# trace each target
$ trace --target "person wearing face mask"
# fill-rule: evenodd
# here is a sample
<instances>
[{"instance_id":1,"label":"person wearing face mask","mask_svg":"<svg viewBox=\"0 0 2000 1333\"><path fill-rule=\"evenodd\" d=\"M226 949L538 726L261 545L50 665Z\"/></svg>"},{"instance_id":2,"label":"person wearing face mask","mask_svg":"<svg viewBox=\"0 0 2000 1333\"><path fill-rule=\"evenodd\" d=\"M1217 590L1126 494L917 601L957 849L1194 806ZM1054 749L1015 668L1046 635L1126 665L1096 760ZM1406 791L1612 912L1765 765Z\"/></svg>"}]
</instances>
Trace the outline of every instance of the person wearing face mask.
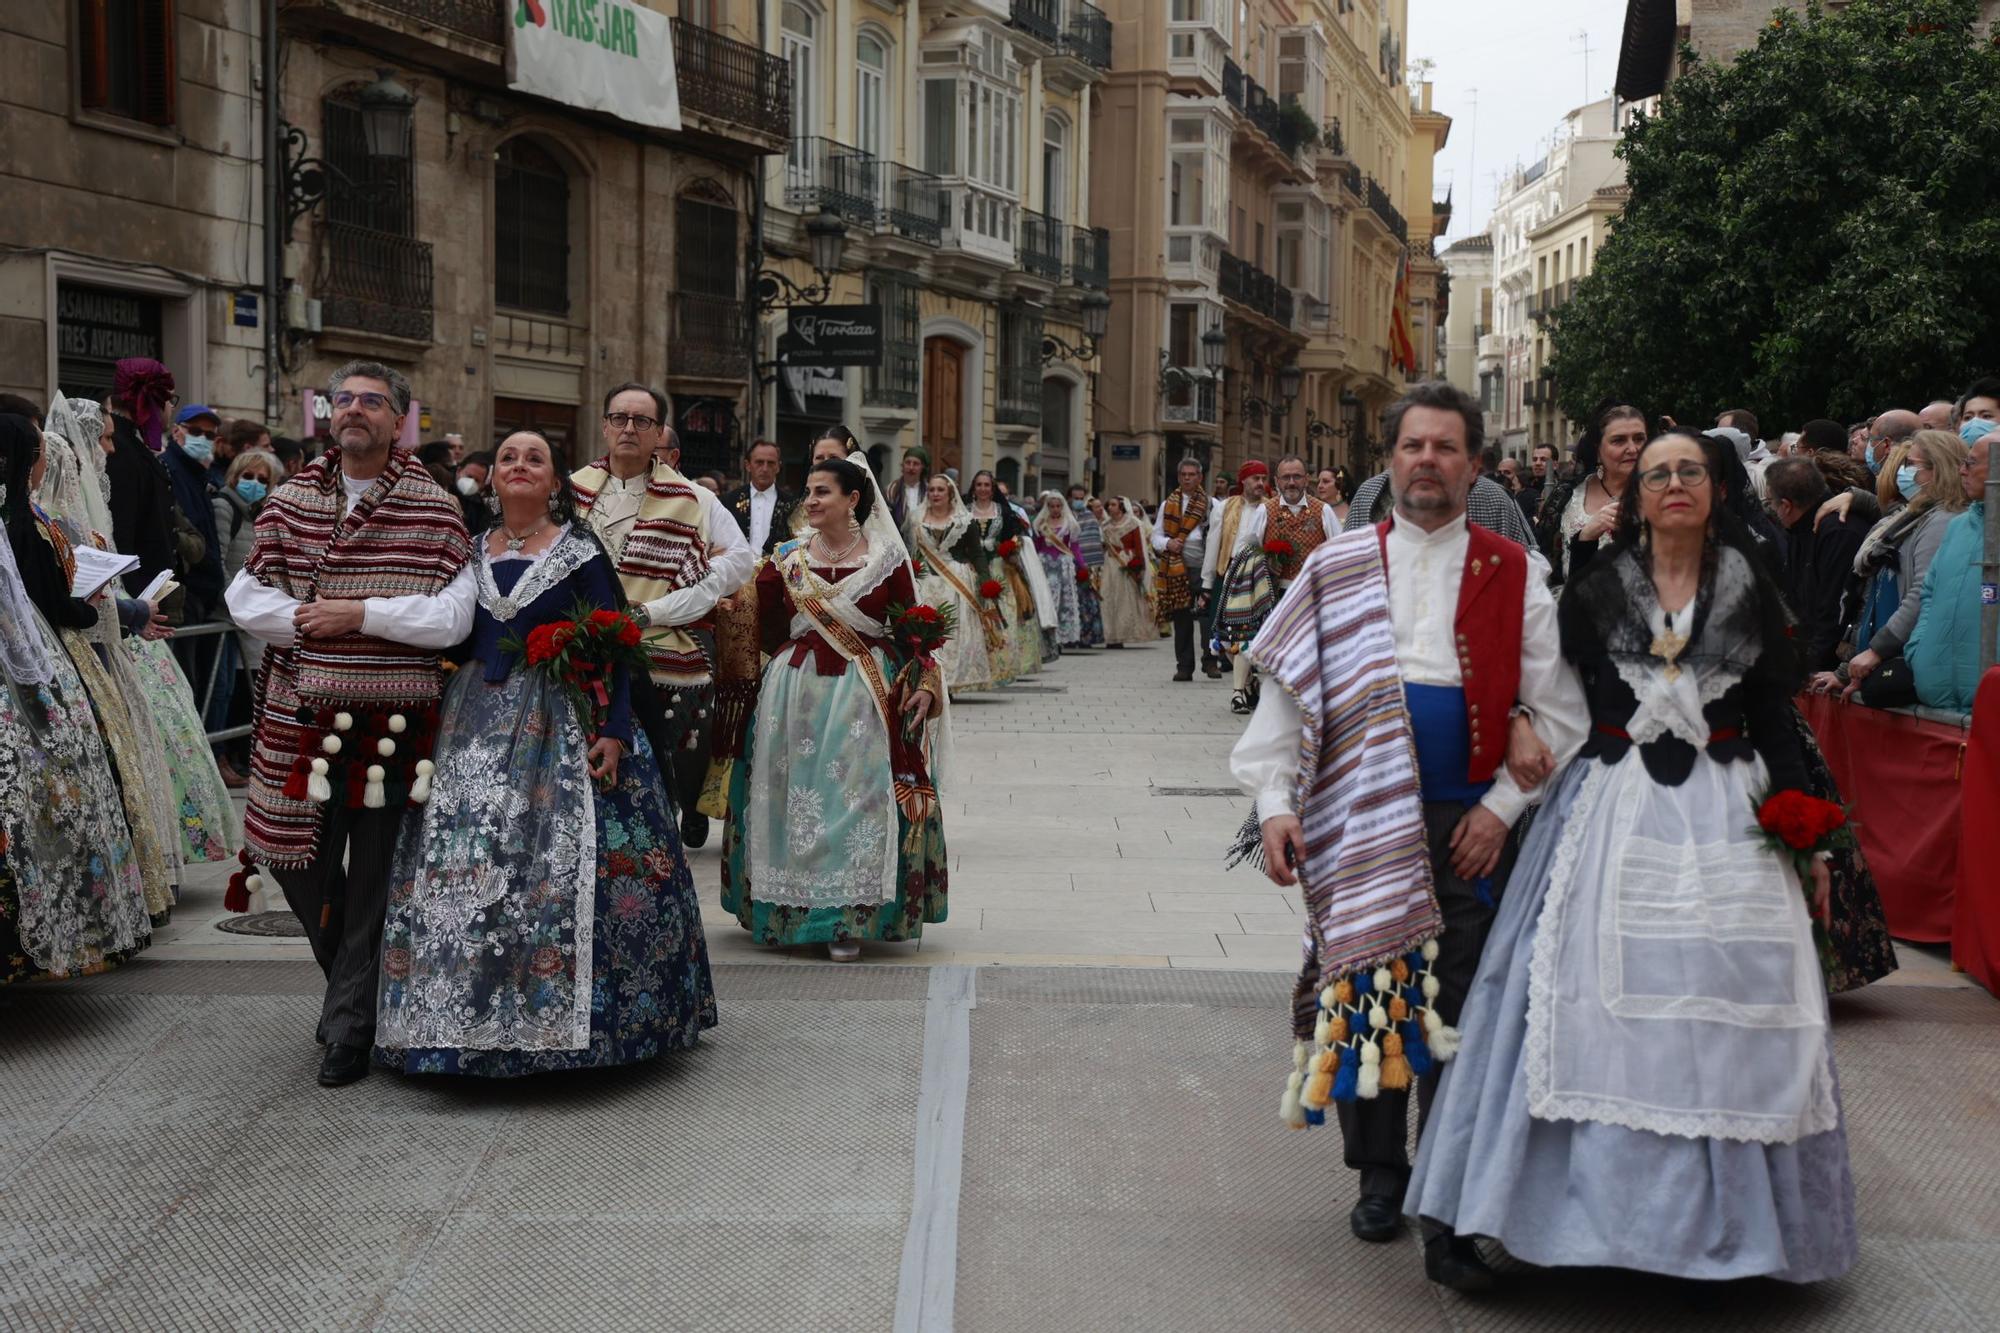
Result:
<instances>
[{"instance_id":1,"label":"person wearing face mask","mask_svg":"<svg viewBox=\"0 0 2000 1333\"><path fill-rule=\"evenodd\" d=\"M457 466L454 486L469 532L474 535L482 534L490 524L491 512L485 498L494 454L488 450L463 456Z\"/></svg>"},{"instance_id":2,"label":"person wearing face mask","mask_svg":"<svg viewBox=\"0 0 2000 1333\"><path fill-rule=\"evenodd\" d=\"M214 526L219 540L225 580L233 580L251 553L255 537L255 520L269 493L283 476L282 464L269 451L252 449L239 452L230 462L211 499ZM218 666L217 687L210 701L210 725L217 730L249 722L249 683L262 662L263 642L240 631L222 640L223 661ZM248 785L242 770L248 763L248 740L216 746L217 765L224 783L234 789ZM226 607L218 611L226 618Z\"/></svg>"},{"instance_id":3,"label":"person wearing face mask","mask_svg":"<svg viewBox=\"0 0 2000 1333\"><path fill-rule=\"evenodd\" d=\"M208 620L218 607L226 584L218 535L208 491L208 471L214 459L214 441L220 430L220 417L206 405L193 404L178 412L173 438L161 455L176 506L203 540L206 549L183 580L187 595L185 617L189 624ZM190 666L190 676L198 680L201 675Z\"/></svg>"}]
</instances>

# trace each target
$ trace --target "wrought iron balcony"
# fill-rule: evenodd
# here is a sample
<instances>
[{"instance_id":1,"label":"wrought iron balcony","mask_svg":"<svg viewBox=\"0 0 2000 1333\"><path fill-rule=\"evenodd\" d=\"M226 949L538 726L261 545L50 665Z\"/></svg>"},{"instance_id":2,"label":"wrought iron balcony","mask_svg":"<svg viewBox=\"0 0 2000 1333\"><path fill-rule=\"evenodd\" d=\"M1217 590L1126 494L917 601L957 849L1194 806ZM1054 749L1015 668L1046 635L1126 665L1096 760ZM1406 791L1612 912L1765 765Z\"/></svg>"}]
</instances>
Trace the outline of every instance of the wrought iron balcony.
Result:
<instances>
[{"instance_id":1,"label":"wrought iron balcony","mask_svg":"<svg viewBox=\"0 0 2000 1333\"><path fill-rule=\"evenodd\" d=\"M1053 45L1057 44L1062 34L1058 18L1058 0L1011 0L1009 25Z\"/></svg>"},{"instance_id":2,"label":"wrought iron balcony","mask_svg":"<svg viewBox=\"0 0 2000 1333\"><path fill-rule=\"evenodd\" d=\"M880 164L871 154L825 137L794 138L787 155L785 194L786 206L799 210L816 207L865 226L874 225L880 193Z\"/></svg>"},{"instance_id":3,"label":"wrought iron balcony","mask_svg":"<svg viewBox=\"0 0 2000 1333\"><path fill-rule=\"evenodd\" d=\"M1295 297L1292 289L1281 284L1275 284L1272 299L1271 317L1278 323L1288 329L1294 327L1295 305Z\"/></svg>"},{"instance_id":4,"label":"wrought iron balcony","mask_svg":"<svg viewBox=\"0 0 2000 1333\"><path fill-rule=\"evenodd\" d=\"M1399 242L1407 243L1408 237L1407 224L1400 211L1395 208L1388 193L1373 177L1369 176L1365 179L1367 207Z\"/></svg>"},{"instance_id":5,"label":"wrought iron balcony","mask_svg":"<svg viewBox=\"0 0 2000 1333\"><path fill-rule=\"evenodd\" d=\"M1338 117L1330 117L1321 126L1319 143L1322 151L1335 158L1346 156L1344 138L1341 123Z\"/></svg>"},{"instance_id":6,"label":"wrought iron balcony","mask_svg":"<svg viewBox=\"0 0 2000 1333\"><path fill-rule=\"evenodd\" d=\"M682 291L672 293L672 370L677 375L737 379L746 378L750 364L744 337L752 319L745 302L734 297Z\"/></svg>"},{"instance_id":7,"label":"wrought iron balcony","mask_svg":"<svg viewBox=\"0 0 2000 1333\"><path fill-rule=\"evenodd\" d=\"M429 342L433 329L433 265L431 244L410 237L329 220L320 227L321 273L318 285L325 325Z\"/></svg>"},{"instance_id":8,"label":"wrought iron balcony","mask_svg":"<svg viewBox=\"0 0 2000 1333\"><path fill-rule=\"evenodd\" d=\"M1281 129L1279 108L1276 99L1270 97L1265 89L1253 79L1244 80L1244 99L1242 105L1246 115L1254 126L1275 142L1279 140Z\"/></svg>"},{"instance_id":9,"label":"wrought iron balcony","mask_svg":"<svg viewBox=\"0 0 2000 1333\"><path fill-rule=\"evenodd\" d=\"M458 35L497 46L505 44L506 6L493 0L372 0L380 8L404 15L423 25L443 29Z\"/></svg>"},{"instance_id":10,"label":"wrought iron balcony","mask_svg":"<svg viewBox=\"0 0 2000 1333\"><path fill-rule=\"evenodd\" d=\"M1232 58L1225 58L1223 70L1223 94L1230 103L1240 109L1244 106L1245 96L1245 81L1242 69Z\"/></svg>"},{"instance_id":11,"label":"wrought iron balcony","mask_svg":"<svg viewBox=\"0 0 2000 1333\"><path fill-rule=\"evenodd\" d=\"M883 162L878 165L887 184L883 201L882 222L886 229L908 239L932 246L938 246L949 210L949 200L940 177L899 163Z\"/></svg>"},{"instance_id":12,"label":"wrought iron balcony","mask_svg":"<svg viewBox=\"0 0 2000 1333\"><path fill-rule=\"evenodd\" d=\"M791 67L788 61L676 17L672 22L676 77L682 107L703 116L739 125L773 137L789 139L791 132Z\"/></svg>"},{"instance_id":13,"label":"wrought iron balcony","mask_svg":"<svg viewBox=\"0 0 2000 1333\"><path fill-rule=\"evenodd\" d=\"M1101 291L1108 288L1109 264L1109 233L1105 228L1074 227L1071 232L1071 256L1070 281L1076 286Z\"/></svg>"},{"instance_id":14,"label":"wrought iron balcony","mask_svg":"<svg viewBox=\"0 0 2000 1333\"><path fill-rule=\"evenodd\" d=\"M1053 282L1060 280L1064 261L1064 240L1065 224L1046 214L1023 209L1021 215L1020 240L1017 253L1020 266L1025 271Z\"/></svg>"},{"instance_id":15,"label":"wrought iron balcony","mask_svg":"<svg viewBox=\"0 0 2000 1333\"><path fill-rule=\"evenodd\" d=\"M1101 9L1085 0L1074 0L1074 11L1062 38L1062 45L1067 53L1099 70L1111 69L1112 31L1109 18Z\"/></svg>"}]
</instances>

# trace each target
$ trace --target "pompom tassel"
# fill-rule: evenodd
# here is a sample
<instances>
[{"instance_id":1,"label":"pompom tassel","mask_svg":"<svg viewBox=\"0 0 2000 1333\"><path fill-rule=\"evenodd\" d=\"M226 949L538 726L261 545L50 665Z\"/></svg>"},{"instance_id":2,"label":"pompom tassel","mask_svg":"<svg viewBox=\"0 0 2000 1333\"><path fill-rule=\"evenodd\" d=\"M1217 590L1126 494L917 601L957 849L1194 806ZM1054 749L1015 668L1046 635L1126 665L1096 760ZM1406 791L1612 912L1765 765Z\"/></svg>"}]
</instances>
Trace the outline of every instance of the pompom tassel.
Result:
<instances>
[{"instance_id":1,"label":"pompom tassel","mask_svg":"<svg viewBox=\"0 0 2000 1333\"><path fill-rule=\"evenodd\" d=\"M1338 1072L1332 1080L1331 1099L1338 1101L1352 1101L1356 1095L1360 1069L1358 1052L1352 1046L1340 1050Z\"/></svg>"},{"instance_id":2,"label":"pompom tassel","mask_svg":"<svg viewBox=\"0 0 2000 1333\"><path fill-rule=\"evenodd\" d=\"M294 762L281 793L284 798L296 802L303 802L309 800L308 779L310 770L304 758Z\"/></svg>"},{"instance_id":3,"label":"pompom tassel","mask_svg":"<svg viewBox=\"0 0 2000 1333\"><path fill-rule=\"evenodd\" d=\"M1361 1043L1358 1076L1355 1091L1356 1098L1363 1100L1372 1100L1379 1096L1381 1089L1381 1051L1373 1040Z\"/></svg>"},{"instance_id":4,"label":"pompom tassel","mask_svg":"<svg viewBox=\"0 0 2000 1333\"><path fill-rule=\"evenodd\" d=\"M1288 1077L1285 1091L1281 1100L1281 1117L1288 1128L1298 1129L1306 1126L1306 1113L1301 1103L1303 1075L1295 1069Z\"/></svg>"},{"instance_id":5,"label":"pompom tassel","mask_svg":"<svg viewBox=\"0 0 2000 1333\"><path fill-rule=\"evenodd\" d=\"M1380 1076L1380 1087L1391 1091L1408 1090L1413 1080L1412 1067L1405 1054L1403 1041L1400 1035L1392 1031L1383 1036L1382 1045L1383 1055Z\"/></svg>"},{"instance_id":6,"label":"pompom tassel","mask_svg":"<svg viewBox=\"0 0 2000 1333\"><path fill-rule=\"evenodd\" d=\"M252 872L245 877L246 896L248 900L248 910L264 910L267 905L264 895L264 881L259 873Z\"/></svg>"},{"instance_id":7,"label":"pompom tassel","mask_svg":"<svg viewBox=\"0 0 2000 1333\"><path fill-rule=\"evenodd\" d=\"M1325 1124L1325 1114L1323 1109L1306 1109L1305 1114L1305 1125L1310 1126L1319 1126Z\"/></svg>"},{"instance_id":8,"label":"pompom tassel","mask_svg":"<svg viewBox=\"0 0 2000 1333\"><path fill-rule=\"evenodd\" d=\"M1448 1061L1456 1054L1459 1047L1460 1037L1456 1029L1444 1023L1436 1011L1427 1009L1424 1013L1424 1028L1431 1055L1439 1063Z\"/></svg>"},{"instance_id":9,"label":"pompom tassel","mask_svg":"<svg viewBox=\"0 0 2000 1333\"><path fill-rule=\"evenodd\" d=\"M1413 1020L1404 1025L1403 1042L1404 1055L1413 1076L1420 1078L1432 1072L1435 1067L1427 1044L1423 1038L1419 1024Z\"/></svg>"},{"instance_id":10,"label":"pompom tassel","mask_svg":"<svg viewBox=\"0 0 2000 1333\"><path fill-rule=\"evenodd\" d=\"M384 767L380 765L370 765L365 772L367 779L362 798L363 808L380 809L385 807L386 799L384 780L386 775Z\"/></svg>"},{"instance_id":11,"label":"pompom tassel","mask_svg":"<svg viewBox=\"0 0 2000 1333\"><path fill-rule=\"evenodd\" d=\"M311 761L309 778L307 782L306 798L316 804L326 804L332 799L332 788L328 778L329 766L325 759L316 757Z\"/></svg>"},{"instance_id":12,"label":"pompom tassel","mask_svg":"<svg viewBox=\"0 0 2000 1333\"><path fill-rule=\"evenodd\" d=\"M415 766L416 777L410 788L409 801L413 804L421 805L427 803L431 795L434 766L431 760L419 760Z\"/></svg>"},{"instance_id":13,"label":"pompom tassel","mask_svg":"<svg viewBox=\"0 0 2000 1333\"><path fill-rule=\"evenodd\" d=\"M225 911L238 914L249 912L250 896L245 873L240 870L231 875L225 892L224 903Z\"/></svg>"}]
</instances>

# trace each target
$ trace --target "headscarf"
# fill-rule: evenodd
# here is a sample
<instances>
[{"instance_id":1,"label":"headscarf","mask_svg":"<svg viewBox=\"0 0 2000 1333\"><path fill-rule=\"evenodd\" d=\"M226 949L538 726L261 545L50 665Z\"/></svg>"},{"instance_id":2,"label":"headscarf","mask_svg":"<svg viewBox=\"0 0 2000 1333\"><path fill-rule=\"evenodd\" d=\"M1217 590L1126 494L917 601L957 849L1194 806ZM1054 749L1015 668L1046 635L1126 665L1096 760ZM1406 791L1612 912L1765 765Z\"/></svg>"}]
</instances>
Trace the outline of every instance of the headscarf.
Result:
<instances>
[{"instance_id":1,"label":"headscarf","mask_svg":"<svg viewBox=\"0 0 2000 1333\"><path fill-rule=\"evenodd\" d=\"M1155 590L1155 572L1151 546L1151 528L1143 509L1128 496L1112 497L1118 499L1125 511L1125 518L1113 518L1107 513L1103 526L1107 551L1118 544L1133 527L1137 528L1142 559L1141 568L1141 583L1146 596L1151 597Z\"/></svg>"},{"instance_id":2,"label":"headscarf","mask_svg":"<svg viewBox=\"0 0 2000 1333\"><path fill-rule=\"evenodd\" d=\"M32 686L45 684L54 678L53 664L20 575L13 552L14 520L17 510L32 519L32 508L27 492L26 477L33 464L34 427L25 417L0 413L0 476L5 478L4 510L7 517L7 539L0 541L0 668L15 685Z\"/></svg>"},{"instance_id":3,"label":"headscarf","mask_svg":"<svg viewBox=\"0 0 2000 1333\"><path fill-rule=\"evenodd\" d=\"M45 501L45 506L72 517L84 527L109 539L114 525L107 501L108 483L107 458L99 443L102 434L103 416L101 404L90 398L57 396L50 407L45 442L51 437L61 442L59 449L51 444L52 474L56 457L66 452L74 462L74 508L57 492L55 505Z\"/></svg>"},{"instance_id":4,"label":"headscarf","mask_svg":"<svg viewBox=\"0 0 2000 1333\"><path fill-rule=\"evenodd\" d=\"M946 554L957 542L971 522L971 515L962 495L954 484L946 486L951 498L951 509L948 517L945 535L941 541L932 542L928 534L922 530L929 519L929 493L927 484L924 504L904 516L904 535L908 549L933 546L942 554Z\"/></svg>"},{"instance_id":5,"label":"headscarf","mask_svg":"<svg viewBox=\"0 0 2000 1333\"><path fill-rule=\"evenodd\" d=\"M1259 460L1252 459L1246 462L1238 469L1236 480L1240 488L1251 476L1269 477L1269 470L1266 464Z\"/></svg>"},{"instance_id":6,"label":"headscarf","mask_svg":"<svg viewBox=\"0 0 2000 1333\"><path fill-rule=\"evenodd\" d=\"M164 408L175 392L175 381L170 371L159 362L148 358L134 357L120 360L115 369L114 393L138 427L150 451L158 455L165 447Z\"/></svg>"},{"instance_id":7,"label":"headscarf","mask_svg":"<svg viewBox=\"0 0 2000 1333\"><path fill-rule=\"evenodd\" d=\"M1073 551L1081 539L1080 527L1064 496L1060 492L1045 489L1039 496L1033 522L1033 530L1045 540L1064 543ZM1059 502L1056 516L1051 519L1048 502L1052 498Z\"/></svg>"}]
</instances>

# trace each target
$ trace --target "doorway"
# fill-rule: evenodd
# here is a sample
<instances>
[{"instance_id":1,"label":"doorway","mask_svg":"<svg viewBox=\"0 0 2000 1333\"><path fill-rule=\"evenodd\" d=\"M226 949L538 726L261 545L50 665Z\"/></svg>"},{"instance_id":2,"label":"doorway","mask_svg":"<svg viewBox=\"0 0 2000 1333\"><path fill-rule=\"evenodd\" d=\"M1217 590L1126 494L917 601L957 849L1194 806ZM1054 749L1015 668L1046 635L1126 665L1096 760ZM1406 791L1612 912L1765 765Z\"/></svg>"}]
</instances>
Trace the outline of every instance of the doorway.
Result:
<instances>
[{"instance_id":1,"label":"doorway","mask_svg":"<svg viewBox=\"0 0 2000 1333\"><path fill-rule=\"evenodd\" d=\"M493 448L509 435L520 430L532 430L544 436L557 456L559 466L568 471L597 456L576 440L578 408L574 405L497 396L493 401Z\"/></svg>"},{"instance_id":2,"label":"doorway","mask_svg":"<svg viewBox=\"0 0 2000 1333\"><path fill-rule=\"evenodd\" d=\"M963 345L948 337L934 336L925 341L922 386L922 443L930 455L932 471L955 470L962 486L966 480L962 473L963 443L963 408L965 349Z\"/></svg>"}]
</instances>

